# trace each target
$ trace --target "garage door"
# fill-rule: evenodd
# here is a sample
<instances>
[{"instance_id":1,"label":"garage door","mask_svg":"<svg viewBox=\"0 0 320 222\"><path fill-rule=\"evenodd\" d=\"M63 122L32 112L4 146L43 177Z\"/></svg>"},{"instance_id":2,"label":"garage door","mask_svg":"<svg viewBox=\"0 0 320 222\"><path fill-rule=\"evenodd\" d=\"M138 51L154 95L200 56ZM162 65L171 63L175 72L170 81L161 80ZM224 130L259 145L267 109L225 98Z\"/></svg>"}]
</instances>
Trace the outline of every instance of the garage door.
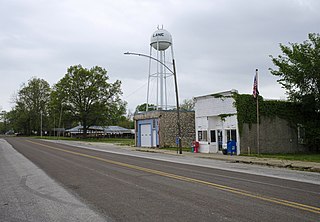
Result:
<instances>
[{"instance_id":1,"label":"garage door","mask_svg":"<svg viewBox=\"0 0 320 222\"><path fill-rule=\"evenodd\" d=\"M141 131L140 137L141 135L141 147L151 147L151 124L143 124L145 125L141 125L141 129L140 133Z\"/></svg>"}]
</instances>

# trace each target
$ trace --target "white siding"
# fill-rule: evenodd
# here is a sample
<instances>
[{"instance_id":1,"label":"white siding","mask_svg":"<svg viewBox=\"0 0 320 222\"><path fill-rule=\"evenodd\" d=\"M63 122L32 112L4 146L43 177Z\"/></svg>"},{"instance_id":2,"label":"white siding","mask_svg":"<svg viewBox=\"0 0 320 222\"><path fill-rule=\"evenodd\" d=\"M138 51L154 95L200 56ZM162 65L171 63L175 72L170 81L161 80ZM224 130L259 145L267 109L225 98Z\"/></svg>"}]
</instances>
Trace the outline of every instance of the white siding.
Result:
<instances>
[{"instance_id":1,"label":"white siding","mask_svg":"<svg viewBox=\"0 0 320 222\"><path fill-rule=\"evenodd\" d=\"M239 135L237 123L237 113L236 109L234 105L235 100L231 97L224 97L218 98L211 95L199 97L195 97L195 117L196 133L201 130L207 130L208 134L208 141L200 141L200 152L209 153L213 153L222 152L218 150L218 137L217 133L218 131L222 132L222 146L226 148L227 142L226 130L235 129L237 133L238 153L239 155ZM215 130L216 139L215 142L211 140L210 130ZM223 96L231 96L231 91L223 93ZM231 114L230 116L228 115L223 118L220 116L218 116L222 114ZM198 140L198 135L196 135L196 139Z\"/></svg>"},{"instance_id":2,"label":"white siding","mask_svg":"<svg viewBox=\"0 0 320 222\"><path fill-rule=\"evenodd\" d=\"M224 124L224 128L229 129L236 129L237 125L237 117L235 114L234 116L230 116L226 118L225 119L225 120L223 124Z\"/></svg>"},{"instance_id":3,"label":"white siding","mask_svg":"<svg viewBox=\"0 0 320 222\"><path fill-rule=\"evenodd\" d=\"M204 97L196 98L195 109L195 116L197 117L210 116L217 116L221 114L231 114L236 113L236 109L233 104L235 99L231 98L216 98L212 96L206 96L208 97Z\"/></svg>"},{"instance_id":4,"label":"white siding","mask_svg":"<svg viewBox=\"0 0 320 222\"><path fill-rule=\"evenodd\" d=\"M196 117L196 122L195 120L196 124L196 130L207 130L208 128L208 122L207 117Z\"/></svg>"}]
</instances>

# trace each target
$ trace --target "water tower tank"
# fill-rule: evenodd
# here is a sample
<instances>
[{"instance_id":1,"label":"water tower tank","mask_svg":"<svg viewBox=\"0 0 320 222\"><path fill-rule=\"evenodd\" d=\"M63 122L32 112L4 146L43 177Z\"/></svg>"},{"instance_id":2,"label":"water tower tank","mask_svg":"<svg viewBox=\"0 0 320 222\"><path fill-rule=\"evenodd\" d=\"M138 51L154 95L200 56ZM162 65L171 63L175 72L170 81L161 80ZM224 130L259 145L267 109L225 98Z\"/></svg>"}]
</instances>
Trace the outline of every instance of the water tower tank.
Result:
<instances>
[{"instance_id":1,"label":"water tower tank","mask_svg":"<svg viewBox=\"0 0 320 222\"><path fill-rule=\"evenodd\" d=\"M165 50L170 46L171 46L172 42L172 37L170 33L166 30L164 29L160 29L156 31L155 31L151 37L151 41L150 45L155 49L160 51L164 51Z\"/></svg>"}]
</instances>

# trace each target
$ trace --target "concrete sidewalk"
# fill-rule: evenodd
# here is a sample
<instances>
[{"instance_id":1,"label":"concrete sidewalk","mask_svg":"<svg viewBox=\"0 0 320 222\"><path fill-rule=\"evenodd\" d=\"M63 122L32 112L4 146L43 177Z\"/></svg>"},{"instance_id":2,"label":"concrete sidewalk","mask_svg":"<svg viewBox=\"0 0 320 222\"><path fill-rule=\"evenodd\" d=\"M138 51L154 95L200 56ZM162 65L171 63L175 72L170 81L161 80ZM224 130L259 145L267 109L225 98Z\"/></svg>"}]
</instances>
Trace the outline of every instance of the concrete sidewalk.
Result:
<instances>
[{"instance_id":1,"label":"concrete sidewalk","mask_svg":"<svg viewBox=\"0 0 320 222\"><path fill-rule=\"evenodd\" d=\"M289 160L284 160L272 158L262 158L246 156L226 155L221 154L205 153L198 153L184 152L181 154L179 154L175 151L156 148L144 148L132 147L131 149L142 152L148 152L163 153L167 154L193 157L198 158L212 159L226 161L231 162L251 164L262 165L268 166L275 167L287 168L295 170L302 170L307 171L316 172L320 173L320 163L312 162L299 161Z\"/></svg>"}]
</instances>

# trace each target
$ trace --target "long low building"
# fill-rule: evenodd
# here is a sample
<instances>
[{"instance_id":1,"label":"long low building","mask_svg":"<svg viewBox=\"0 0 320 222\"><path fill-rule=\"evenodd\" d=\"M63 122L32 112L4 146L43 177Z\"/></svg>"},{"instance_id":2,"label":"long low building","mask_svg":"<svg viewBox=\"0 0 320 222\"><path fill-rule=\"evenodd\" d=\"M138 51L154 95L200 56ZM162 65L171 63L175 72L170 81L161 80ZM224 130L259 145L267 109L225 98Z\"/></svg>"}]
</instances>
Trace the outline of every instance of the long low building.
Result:
<instances>
[{"instance_id":1,"label":"long low building","mask_svg":"<svg viewBox=\"0 0 320 222\"><path fill-rule=\"evenodd\" d=\"M132 130L118 126L90 126L88 130L87 131L87 135L91 137L132 137L134 132L132 132ZM83 134L83 126L79 125L70 129L65 130L66 136L75 137L82 136Z\"/></svg>"}]
</instances>

